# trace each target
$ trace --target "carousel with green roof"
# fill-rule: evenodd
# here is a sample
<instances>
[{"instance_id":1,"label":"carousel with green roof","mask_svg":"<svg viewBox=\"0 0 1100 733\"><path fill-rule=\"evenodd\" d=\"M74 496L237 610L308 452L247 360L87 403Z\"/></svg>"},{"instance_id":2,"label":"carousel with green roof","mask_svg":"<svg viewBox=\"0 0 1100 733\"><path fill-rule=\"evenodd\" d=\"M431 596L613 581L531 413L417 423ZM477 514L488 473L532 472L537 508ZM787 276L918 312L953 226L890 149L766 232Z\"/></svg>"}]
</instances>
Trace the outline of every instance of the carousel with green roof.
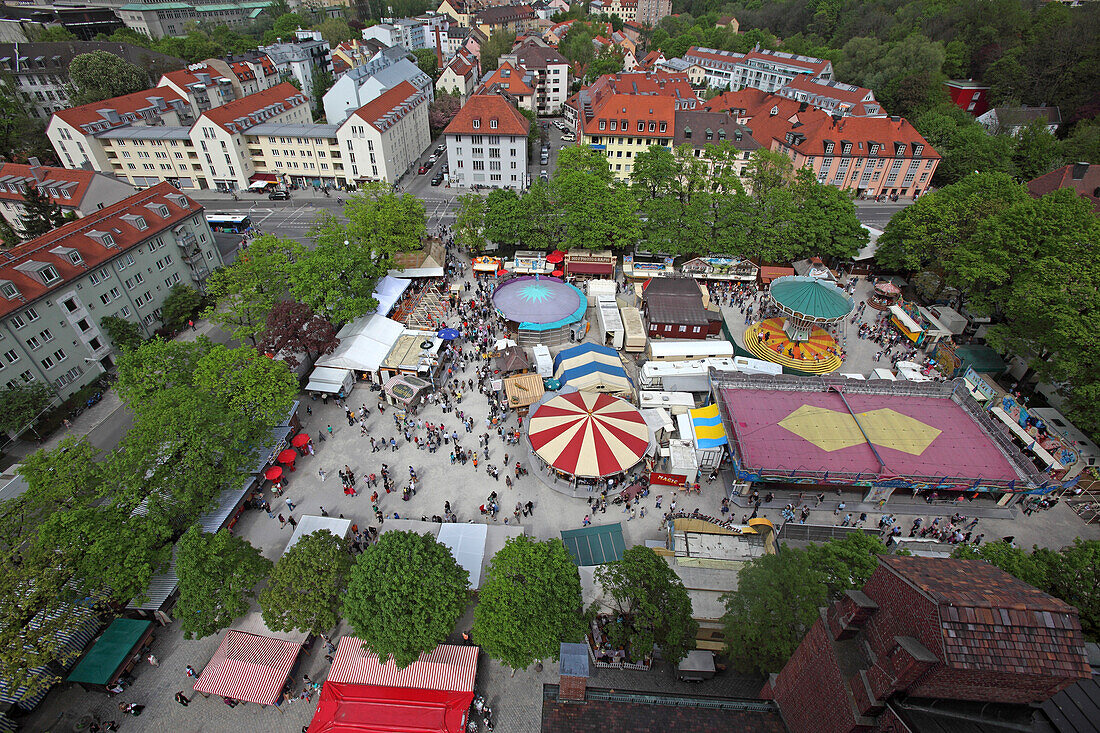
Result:
<instances>
[{"instance_id":1,"label":"carousel with green roof","mask_svg":"<svg viewBox=\"0 0 1100 733\"><path fill-rule=\"evenodd\" d=\"M770 300L783 315L766 319L749 327L744 334L745 348L756 357L805 373L826 374L839 370L843 360L842 349L826 328L841 321L854 310L854 301L846 292L831 282L819 278L806 276L785 276L772 281L769 293Z\"/></svg>"}]
</instances>

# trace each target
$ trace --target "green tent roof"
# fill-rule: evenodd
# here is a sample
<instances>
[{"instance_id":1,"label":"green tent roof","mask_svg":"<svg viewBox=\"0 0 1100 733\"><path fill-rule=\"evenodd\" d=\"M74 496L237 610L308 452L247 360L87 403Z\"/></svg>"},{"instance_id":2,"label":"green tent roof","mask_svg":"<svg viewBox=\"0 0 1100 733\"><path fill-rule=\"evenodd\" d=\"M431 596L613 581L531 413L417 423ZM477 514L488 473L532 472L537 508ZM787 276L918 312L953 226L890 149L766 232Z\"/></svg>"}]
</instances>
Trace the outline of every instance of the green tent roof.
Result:
<instances>
[{"instance_id":1,"label":"green tent roof","mask_svg":"<svg viewBox=\"0 0 1100 733\"><path fill-rule=\"evenodd\" d=\"M578 566L598 565L621 560L625 547L621 523L610 525L591 526L573 530L566 530L561 532L562 541Z\"/></svg>"},{"instance_id":2,"label":"green tent roof","mask_svg":"<svg viewBox=\"0 0 1100 733\"><path fill-rule=\"evenodd\" d=\"M979 344L960 346L956 351L956 356L961 360L961 370L965 371L968 366L972 366L977 373L1000 373L1006 369L1007 365L1001 356L991 347Z\"/></svg>"},{"instance_id":3,"label":"green tent roof","mask_svg":"<svg viewBox=\"0 0 1100 733\"><path fill-rule=\"evenodd\" d=\"M69 673L68 681L90 684L105 685L124 662L148 628L152 625L153 621L119 618L110 625L79 664Z\"/></svg>"},{"instance_id":4,"label":"green tent roof","mask_svg":"<svg viewBox=\"0 0 1100 733\"><path fill-rule=\"evenodd\" d=\"M817 278L806 276L786 276L774 280L770 287L771 298L779 305L791 311L817 319L841 319L852 311L854 303L846 293L834 284Z\"/></svg>"}]
</instances>

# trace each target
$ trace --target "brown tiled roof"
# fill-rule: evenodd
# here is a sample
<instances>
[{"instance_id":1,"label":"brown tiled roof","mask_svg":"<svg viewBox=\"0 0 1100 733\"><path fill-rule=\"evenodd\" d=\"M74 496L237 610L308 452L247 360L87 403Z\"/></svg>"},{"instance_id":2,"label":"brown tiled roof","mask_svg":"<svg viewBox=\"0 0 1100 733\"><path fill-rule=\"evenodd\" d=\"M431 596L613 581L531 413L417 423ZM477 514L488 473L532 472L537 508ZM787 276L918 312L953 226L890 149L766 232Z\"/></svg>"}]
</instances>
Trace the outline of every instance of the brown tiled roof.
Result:
<instances>
[{"instance_id":1,"label":"brown tiled roof","mask_svg":"<svg viewBox=\"0 0 1100 733\"><path fill-rule=\"evenodd\" d=\"M48 166L40 166L42 180L41 185L33 175L31 166L26 164L0 163L0 200L24 202L23 193L8 190L8 184L22 184L26 186L35 185L52 202L66 208L78 208L92 181L96 175L101 175L89 170L63 168ZM57 189L58 195L50 195L49 188ZM70 196L66 197L59 194L67 190Z\"/></svg>"},{"instance_id":2,"label":"brown tiled roof","mask_svg":"<svg viewBox=\"0 0 1100 733\"><path fill-rule=\"evenodd\" d=\"M409 112L427 99L427 94L419 90L408 81L402 81L401 83L383 93L373 100L352 113L382 132Z\"/></svg>"},{"instance_id":3,"label":"brown tiled roof","mask_svg":"<svg viewBox=\"0 0 1100 733\"><path fill-rule=\"evenodd\" d=\"M701 147L708 144L718 145L723 142L728 142L739 150L752 151L761 147L747 128L741 125L727 112L713 112L681 109L675 112L675 133L673 144L677 146L687 143L695 147ZM711 131L712 136L708 141L707 130ZM689 128L691 132L690 140L686 135ZM740 132L740 140L736 134Z\"/></svg>"},{"instance_id":4,"label":"brown tiled roof","mask_svg":"<svg viewBox=\"0 0 1100 733\"><path fill-rule=\"evenodd\" d=\"M535 18L535 13L529 5L507 5L486 8L476 15L475 23L479 25L499 25L515 21Z\"/></svg>"},{"instance_id":5,"label":"brown tiled roof","mask_svg":"<svg viewBox=\"0 0 1100 733\"><path fill-rule=\"evenodd\" d=\"M99 111L106 109L114 110L124 119L128 115L135 115L139 118L145 113L160 113L172 111L171 102L177 102L180 109L188 109L186 100L174 90L164 87L154 88L55 112L54 116L75 127L98 122L107 127L115 127L125 124L129 124L131 120L123 119L117 123L110 123Z\"/></svg>"},{"instance_id":6,"label":"brown tiled roof","mask_svg":"<svg viewBox=\"0 0 1100 733\"><path fill-rule=\"evenodd\" d=\"M946 662L953 667L1052 677L1089 677L1090 671L1077 611L1072 606L1037 589L984 561L921 557L879 556L882 564L919 591L938 606Z\"/></svg>"},{"instance_id":7,"label":"brown tiled roof","mask_svg":"<svg viewBox=\"0 0 1100 733\"><path fill-rule=\"evenodd\" d=\"M75 279L160 232L167 230L189 217L202 212L202 207L182 194L169 183L163 182L121 201L65 224L49 233L7 250L0 264L0 280L9 281L19 290L21 299L0 298L0 316L8 314L53 291L67 287ZM47 286L25 271L36 264L49 265L56 269L61 278ZM123 218L127 214L142 216L149 228L140 231L131 220ZM80 254L83 263L74 265L65 250L74 250ZM96 233L110 234L115 244L109 247L96 237ZM163 218L147 206L162 205L167 208L168 218ZM191 208L181 207L184 200ZM59 252L52 251L60 247L65 249Z\"/></svg>"},{"instance_id":8,"label":"brown tiled roof","mask_svg":"<svg viewBox=\"0 0 1100 733\"><path fill-rule=\"evenodd\" d=\"M1094 211L1100 212L1100 164L1088 164L1080 163L1065 166L1030 181L1027 185L1030 194L1034 197L1040 197L1059 189L1068 188L1076 190L1078 194L1091 201Z\"/></svg>"}]
</instances>

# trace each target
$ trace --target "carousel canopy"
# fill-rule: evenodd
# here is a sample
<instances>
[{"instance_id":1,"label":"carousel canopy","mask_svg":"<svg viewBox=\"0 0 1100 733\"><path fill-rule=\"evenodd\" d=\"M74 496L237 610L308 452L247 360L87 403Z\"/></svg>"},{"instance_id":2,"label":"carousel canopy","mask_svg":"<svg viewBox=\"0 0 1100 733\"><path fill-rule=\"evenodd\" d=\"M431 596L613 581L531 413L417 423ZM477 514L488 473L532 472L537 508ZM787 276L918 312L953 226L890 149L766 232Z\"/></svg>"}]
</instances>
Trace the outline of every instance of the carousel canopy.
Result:
<instances>
[{"instance_id":1,"label":"carousel canopy","mask_svg":"<svg viewBox=\"0 0 1100 733\"><path fill-rule=\"evenodd\" d=\"M839 320L849 314L853 308L853 301L845 292L835 285L819 278L804 276L789 276L776 279L771 283L770 296L779 307L789 312L815 320Z\"/></svg>"},{"instance_id":2,"label":"carousel canopy","mask_svg":"<svg viewBox=\"0 0 1100 733\"><path fill-rule=\"evenodd\" d=\"M604 394L578 391L552 398L537 408L529 419L529 439L535 452L556 470L576 476L589 478L609 476L630 469L646 454L650 440L649 429L638 409L626 401Z\"/></svg>"}]
</instances>

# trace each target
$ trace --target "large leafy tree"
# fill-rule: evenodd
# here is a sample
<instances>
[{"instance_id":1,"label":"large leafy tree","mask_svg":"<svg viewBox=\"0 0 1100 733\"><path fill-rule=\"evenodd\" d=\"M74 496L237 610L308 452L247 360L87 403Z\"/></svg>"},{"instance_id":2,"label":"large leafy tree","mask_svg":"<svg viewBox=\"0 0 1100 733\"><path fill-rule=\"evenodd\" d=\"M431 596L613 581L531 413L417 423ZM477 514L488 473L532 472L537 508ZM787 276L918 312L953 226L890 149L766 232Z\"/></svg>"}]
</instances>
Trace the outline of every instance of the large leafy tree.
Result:
<instances>
[{"instance_id":1,"label":"large leafy tree","mask_svg":"<svg viewBox=\"0 0 1100 733\"><path fill-rule=\"evenodd\" d=\"M298 630L318 635L332 630L340 620L340 599L346 588L352 563L344 541L328 530L320 530L303 537L278 560L272 572L268 586L259 594L259 603L265 624L275 631Z\"/></svg>"},{"instance_id":2,"label":"large leafy tree","mask_svg":"<svg viewBox=\"0 0 1100 733\"><path fill-rule=\"evenodd\" d=\"M272 235L262 235L252 240L248 248L242 251L234 263L213 273L206 284L208 294L215 302L203 315L219 325L238 341L248 340L256 346L269 313L290 286L290 275L293 263L305 253L305 248L294 240L280 239Z\"/></svg>"},{"instance_id":3,"label":"large leafy tree","mask_svg":"<svg viewBox=\"0 0 1100 733\"><path fill-rule=\"evenodd\" d=\"M215 399L218 403L238 413L257 425L272 426L283 421L299 390L297 377L290 371L286 363L266 357L251 347L244 346L233 349L218 345L202 357L196 365L193 382L197 389Z\"/></svg>"},{"instance_id":4,"label":"large leafy tree","mask_svg":"<svg viewBox=\"0 0 1100 733\"><path fill-rule=\"evenodd\" d=\"M13 387L7 387L0 392L0 431L5 433L22 429L33 421L52 401L53 395L46 386L37 382Z\"/></svg>"},{"instance_id":5,"label":"large leafy tree","mask_svg":"<svg viewBox=\"0 0 1100 733\"><path fill-rule=\"evenodd\" d=\"M615 179L606 158L599 152L588 147L570 146L560 151L558 167L552 181L551 190L561 228L562 248L621 249L632 248L637 243L641 233L636 204L626 184Z\"/></svg>"},{"instance_id":6,"label":"large leafy tree","mask_svg":"<svg viewBox=\"0 0 1100 733\"><path fill-rule=\"evenodd\" d=\"M479 593L479 602L475 609L473 635L475 640L490 656L515 669L525 668L536 660L557 657L560 643L580 641L584 633L580 581L577 569L561 541L557 539L540 542L526 536L520 536L508 540L503 548L494 555Z\"/></svg>"},{"instance_id":7,"label":"large leafy tree","mask_svg":"<svg viewBox=\"0 0 1100 733\"><path fill-rule=\"evenodd\" d=\"M766 674L778 671L794 651L818 616L818 609L827 602L827 590L820 573L813 565L812 559L807 552L786 548L778 554L761 556L747 563L738 573L738 589L724 596L726 611L724 626L728 653L733 664L742 671Z\"/></svg>"},{"instance_id":8,"label":"large leafy tree","mask_svg":"<svg viewBox=\"0 0 1100 733\"><path fill-rule=\"evenodd\" d=\"M398 195L385 182L374 182L363 187L347 201L344 213L348 221L346 225L330 214L322 214L311 231L316 241L316 247L301 255L291 267L292 280L290 289L295 298L335 323L345 323L369 312L378 305L373 293L376 282L392 268L394 254L419 249L425 236L426 218L423 203L411 194Z\"/></svg>"},{"instance_id":9,"label":"large leafy tree","mask_svg":"<svg viewBox=\"0 0 1100 733\"><path fill-rule=\"evenodd\" d=\"M316 313L307 305L293 301L279 301L268 314L263 337L259 347L263 351L274 356L284 353L282 360L292 367L296 367L298 363L297 354L305 354L308 360L312 360L318 356L332 353L341 341L336 337L337 331L331 322Z\"/></svg>"},{"instance_id":10,"label":"large leafy tree","mask_svg":"<svg viewBox=\"0 0 1100 733\"><path fill-rule=\"evenodd\" d=\"M827 589L831 598L839 598L846 590L860 590L878 566L877 555L886 554L889 550L878 537L859 532L818 545L811 545L807 550L811 558L812 565L822 574Z\"/></svg>"},{"instance_id":11,"label":"large leafy tree","mask_svg":"<svg viewBox=\"0 0 1100 733\"><path fill-rule=\"evenodd\" d=\"M100 321L100 326L106 333L108 337L118 350L135 348L143 342L140 328L136 323L117 316L103 316Z\"/></svg>"},{"instance_id":12,"label":"large leafy tree","mask_svg":"<svg viewBox=\"0 0 1100 733\"><path fill-rule=\"evenodd\" d=\"M491 35L489 39L480 46L480 57L481 67L483 72L495 71L499 64L499 56L510 52L517 36L501 31L497 31Z\"/></svg>"},{"instance_id":13,"label":"large leafy tree","mask_svg":"<svg viewBox=\"0 0 1100 733\"><path fill-rule=\"evenodd\" d=\"M179 596L174 612L187 639L199 638L221 631L249 610L251 600L255 594L255 587L270 571L272 563L246 540L234 536L224 529L212 534L202 532L197 525L192 525L179 541L176 569L179 580Z\"/></svg>"},{"instance_id":14,"label":"large leafy tree","mask_svg":"<svg viewBox=\"0 0 1100 733\"><path fill-rule=\"evenodd\" d=\"M694 646L698 625L692 616L691 600L680 579L665 560L648 547L637 545L626 549L621 560L599 567L596 572L596 577L610 597L621 620L611 627L608 635L617 646L627 645L638 654L648 654L651 649L659 647L663 657L670 665L678 664Z\"/></svg>"},{"instance_id":15,"label":"large leafy tree","mask_svg":"<svg viewBox=\"0 0 1100 733\"><path fill-rule=\"evenodd\" d=\"M383 660L391 656L399 667L405 667L446 640L469 602L469 573L456 562L449 549L427 534L396 531L386 533L360 556L352 570L343 602L343 613L360 639Z\"/></svg>"},{"instance_id":16,"label":"large leafy tree","mask_svg":"<svg viewBox=\"0 0 1100 733\"><path fill-rule=\"evenodd\" d=\"M476 253L483 251L488 242L485 234L486 218L486 198L476 193L467 193L458 197L458 210L456 215L455 232L456 241L462 246Z\"/></svg>"},{"instance_id":17,"label":"large leafy tree","mask_svg":"<svg viewBox=\"0 0 1100 733\"><path fill-rule=\"evenodd\" d=\"M459 94L462 90L456 89L440 91L429 106L429 124L434 136L436 131L441 131L447 127L461 108L462 104Z\"/></svg>"},{"instance_id":18,"label":"large leafy tree","mask_svg":"<svg viewBox=\"0 0 1100 733\"><path fill-rule=\"evenodd\" d=\"M0 158L15 162L29 155L40 155L45 160L53 160L55 156L50 147L42 122L35 119L32 109L19 94L13 78L6 72L0 74L0 107L5 112L0 117ZM12 246L19 242L12 232L4 232L3 241L6 246Z\"/></svg>"},{"instance_id":19,"label":"large leafy tree","mask_svg":"<svg viewBox=\"0 0 1100 733\"><path fill-rule=\"evenodd\" d=\"M69 96L71 103L76 106L95 102L147 89L149 81L147 73L142 69L107 51L94 51L74 57L69 67L69 76L72 87Z\"/></svg>"},{"instance_id":20,"label":"large leafy tree","mask_svg":"<svg viewBox=\"0 0 1100 733\"><path fill-rule=\"evenodd\" d=\"M196 289L184 284L177 284L171 288L161 307L165 325L173 329L182 328L190 317L194 315L202 303L202 296Z\"/></svg>"}]
</instances>

